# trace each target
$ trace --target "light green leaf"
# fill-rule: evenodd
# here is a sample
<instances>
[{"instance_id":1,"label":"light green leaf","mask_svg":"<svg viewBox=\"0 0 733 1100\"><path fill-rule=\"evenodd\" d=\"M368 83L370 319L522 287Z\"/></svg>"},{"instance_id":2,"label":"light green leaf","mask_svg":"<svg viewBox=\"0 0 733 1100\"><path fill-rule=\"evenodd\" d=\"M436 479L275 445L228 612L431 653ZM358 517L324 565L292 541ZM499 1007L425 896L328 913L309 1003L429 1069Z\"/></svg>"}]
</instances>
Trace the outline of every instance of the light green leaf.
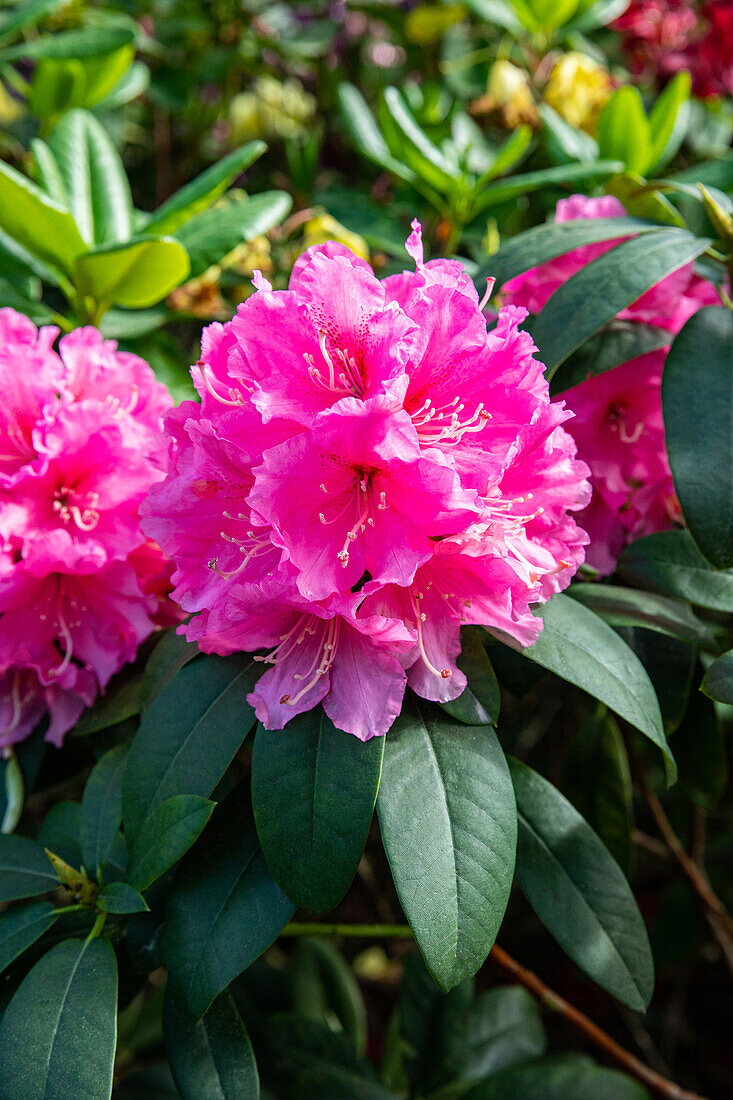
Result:
<instances>
[{"instance_id":1,"label":"light green leaf","mask_svg":"<svg viewBox=\"0 0 733 1100\"><path fill-rule=\"evenodd\" d=\"M78 257L75 267L75 281L81 292L91 297L97 302L131 308L146 308L157 303L188 277L190 268L189 259L185 248L173 238L153 238L135 238L126 243L103 245Z\"/></svg>"},{"instance_id":2,"label":"light green leaf","mask_svg":"<svg viewBox=\"0 0 733 1100\"><path fill-rule=\"evenodd\" d=\"M690 73L684 70L677 73L660 94L653 106L648 121L651 138L651 148L646 173L658 172L674 157L684 138L689 121L689 101L691 86Z\"/></svg>"},{"instance_id":3,"label":"light green leaf","mask_svg":"<svg viewBox=\"0 0 733 1100\"><path fill-rule=\"evenodd\" d=\"M287 193L280 191L269 191L250 197L239 194L233 194L216 206L194 216L178 229L176 237L184 246L190 257L192 278L199 275L210 266L217 263L237 246L266 233L286 217L293 202Z\"/></svg>"},{"instance_id":4,"label":"light green leaf","mask_svg":"<svg viewBox=\"0 0 733 1100\"><path fill-rule=\"evenodd\" d=\"M68 274L73 270L75 258L87 248L71 214L17 171L0 161L0 229L21 246L52 267Z\"/></svg>"},{"instance_id":5,"label":"light green leaf","mask_svg":"<svg viewBox=\"0 0 733 1100\"><path fill-rule=\"evenodd\" d=\"M645 174L652 162L652 145L649 126L639 90L629 84L617 89L605 104L598 119L597 138L600 157L620 160L628 170Z\"/></svg>"}]
</instances>

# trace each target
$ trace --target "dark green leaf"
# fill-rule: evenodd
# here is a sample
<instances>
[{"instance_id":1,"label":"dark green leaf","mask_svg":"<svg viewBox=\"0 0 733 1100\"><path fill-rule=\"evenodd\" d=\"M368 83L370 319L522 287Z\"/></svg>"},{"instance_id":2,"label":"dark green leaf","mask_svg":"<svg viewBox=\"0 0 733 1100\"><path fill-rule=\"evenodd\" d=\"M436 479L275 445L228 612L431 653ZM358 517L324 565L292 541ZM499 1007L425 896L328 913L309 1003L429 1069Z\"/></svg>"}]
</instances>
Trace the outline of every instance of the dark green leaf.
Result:
<instances>
[{"instance_id":1,"label":"dark green leaf","mask_svg":"<svg viewBox=\"0 0 733 1100\"><path fill-rule=\"evenodd\" d=\"M49 902L28 902L11 908L0 914L0 973L24 951L40 938L52 925L54 920L54 908Z\"/></svg>"},{"instance_id":2,"label":"dark green leaf","mask_svg":"<svg viewBox=\"0 0 733 1100\"><path fill-rule=\"evenodd\" d=\"M165 1043L171 1066L182 1100L258 1100L260 1093L258 1072L248 1035L231 994L226 991L216 999L201 1020L197 1022L182 1012L170 997L166 997L163 1016Z\"/></svg>"},{"instance_id":3,"label":"dark green leaf","mask_svg":"<svg viewBox=\"0 0 733 1100\"><path fill-rule=\"evenodd\" d=\"M226 801L218 807L211 824L182 866L168 900L164 947L171 992L182 1009L198 1020L222 990L272 943L292 915L294 908L270 874L259 846L247 796L241 787L235 789Z\"/></svg>"},{"instance_id":4,"label":"dark green leaf","mask_svg":"<svg viewBox=\"0 0 733 1100\"><path fill-rule=\"evenodd\" d=\"M114 882L106 885L99 893L97 899L97 905L100 910L114 914L129 914L148 911L148 906L141 894L131 886L123 882Z\"/></svg>"},{"instance_id":5,"label":"dark green leaf","mask_svg":"<svg viewBox=\"0 0 733 1100\"><path fill-rule=\"evenodd\" d=\"M77 737L87 736L109 728L137 715L141 707L141 680L135 679L121 682L109 687L104 694L91 707L84 711L79 721L73 730L73 735Z\"/></svg>"},{"instance_id":6,"label":"dark green leaf","mask_svg":"<svg viewBox=\"0 0 733 1100\"><path fill-rule=\"evenodd\" d=\"M366 1010L359 986L350 966L334 947L326 941L312 937L300 938L291 960L292 1009L299 1015L325 1020L330 1026L335 1017L346 1035L352 1040L356 1054L365 1054L367 1039L367 1025Z\"/></svg>"},{"instance_id":7,"label":"dark green leaf","mask_svg":"<svg viewBox=\"0 0 733 1100\"><path fill-rule=\"evenodd\" d=\"M462 1025L456 1032L453 1045L446 1060L445 1073L448 1081L475 1082L507 1068L541 1056L546 1050L546 1041L539 1011L531 995L518 986L493 988L479 995L464 1015Z\"/></svg>"},{"instance_id":8,"label":"dark green leaf","mask_svg":"<svg viewBox=\"0 0 733 1100\"><path fill-rule=\"evenodd\" d=\"M83 861L90 875L94 876L106 862L113 846L122 815L122 782L128 750L126 746L117 746L103 756L92 771L86 785L82 801L81 824L81 838Z\"/></svg>"},{"instance_id":9,"label":"dark green leaf","mask_svg":"<svg viewBox=\"0 0 733 1100\"><path fill-rule=\"evenodd\" d=\"M81 849L81 807L78 802L62 801L51 807L41 824L37 838L38 844L45 849L47 848L75 867L79 867L83 861Z\"/></svg>"},{"instance_id":10,"label":"dark green leaf","mask_svg":"<svg viewBox=\"0 0 733 1100\"><path fill-rule=\"evenodd\" d=\"M356 1056L348 1039L319 1022L291 1015L278 1015L270 1018L256 1047L264 1085L278 1096L309 1100L396 1100L396 1095L377 1082L370 1065Z\"/></svg>"},{"instance_id":11,"label":"dark green leaf","mask_svg":"<svg viewBox=\"0 0 733 1100\"><path fill-rule=\"evenodd\" d=\"M468 683L461 695L453 701L441 704L442 709L454 718L469 725L491 725L497 723L500 706L500 694L499 685L482 641L480 631L474 627L466 627L461 631L461 653L457 663L459 668L465 673Z\"/></svg>"},{"instance_id":12,"label":"dark green leaf","mask_svg":"<svg viewBox=\"0 0 733 1100\"><path fill-rule=\"evenodd\" d=\"M705 307L694 314L677 335L666 358L662 384L662 398L666 443L676 492L690 532L706 558L720 570L733 567L733 311L725 307Z\"/></svg>"},{"instance_id":13,"label":"dark green leaf","mask_svg":"<svg viewBox=\"0 0 733 1100\"><path fill-rule=\"evenodd\" d=\"M197 644L187 641L184 636L172 629L165 632L155 647L147 662L143 676L141 690L142 706L145 710L157 695L184 666L200 653Z\"/></svg>"},{"instance_id":14,"label":"dark green leaf","mask_svg":"<svg viewBox=\"0 0 733 1100\"><path fill-rule=\"evenodd\" d=\"M207 799L196 795L178 795L158 804L144 821L134 839L126 878L138 889L143 890L159 878L183 856L196 840L209 820L215 804Z\"/></svg>"},{"instance_id":15,"label":"dark green leaf","mask_svg":"<svg viewBox=\"0 0 733 1100\"><path fill-rule=\"evenodd\" d=\"M531 1061L524 1066L508 1069L479 1084L463 1095L463 1100L651 1100L649 1092L637 1081L617 1071L599 1067L586 1055L567 1053Z\"/></svg>"},{"instance_id":16,"label":"dark green leaf","mask_svg":"<svg viewBox=\"0 0 733 1100\"><path fill-rule=\"evenodd\" d=\"M57 163L71 213L83 238L90 245L127 241L131 235L132 221L132 202L128 181L120 156L107 133L95 116L84 110L73 110L67 112L55 128L49 140L50 149Z\"/></svg>"},{"instance_id":17,"label":"dark green leaf","mask_svg":"<svg viewBox=\"0 0 733 1100\"><path fill-rule=\"evenodd\" d=\"M176 236L190 256L192 278L199 275L210 266L217 263L241 243L250 241L267 232L284 219L290 210L292 200L287 193L280 191L269 191L250 197L234 193L215 207L195 215L178 229Z\"/></svg>"},{"instance_id":18,"label":"dark green leaf","mask_svg":"<svg viewBox=\"0 0 733 1100\"><path fill-rule=\"evenodd\" d=\"M572 276L555 291L535 320L532 331L550 378L561 363L586 340L653 286L700 255L712 243L706 238L698 238L682 229L661 229L651 237L641 236L623 242L594 260Z\"/></svg>"},{"instance_id":19,"label":"dark green leaf","mask_svg":"<svg viewBox=\"0 0 733 1100\"><path fill-rule=\"evenodd\" d=\"M0 835L0 902L31 897L44 893L59 887L59 881L43 849L33 841L21 836L11 835Z\"/></svg>"},{"instance_id":20,"label":"dark green leaf","mask_svg":"<svg viewBox=\"0 0 733 1100\"><path fill-rule=\"evenodd\" d=\"M598 699L648 737L664 753L668 776L672 782L675 772L674 760L665 737L659 706L650 680L641 662L610 626L586 607L566 596L558 595L538 611L545 624L537 642L523 651L527 657Z\"/></svg>"},{"instance_id":21,"label":"dark green leaf","mask_svg":"<svg viewBox=\"0 0 733 1100\"><path fill-rule=\"evenodd\" d=\"M714 645L714 636L707 624L693 613L688 603L669 597L620 586L591 583L572 584L568 591L569 595L587 607L613 626L638 626L702 645Z\"/></svg>"},{"instance_id":22,"label":"dark green leaf","mask_svg":"<svg viewBox=\"0 0 733 1100\"><path fill-rule=\"evenodd\" d=\"M623 168L622 162L615 160L596 160L589 162L584 162L564 165L516 175L482 188L473 205L472 216L477 217L491 207L528 193L557 184L570 183L609 177Z\"/></svg>"},{"instance_id":23,"label":"dark green leaf","mask_svg":"<svg viewBox=\"0 0 733 1100\"><path fill-rule=\"evenodd\" d=\"M243 654L227 658L205 656L182 668L155 697L146 711L131 748L123 784L123 815L126 833L133 840L148 816L159 804L178 794L196 794L208 798L251 728L255 717L246 699L261 671L261 667Z\"/></svg>"},{"instance_id":24,"label":"dark green leaf","mask_svg":"<svg viewBox=\"0 0 733 1100\"><path fill-rule=\"evenodd\" d=\"M637 655L647 671L657 697L667 737L678 726L687 708L697 657L696 647L693 643L638 627L617 627L618 633Z\"/></svg>"},{"instance_id":25,"label":"dark green leaf","mask_svg":"<svg viewBox=\"0 0 733 1100\"><path fill-rule=\"evenodd\" d=\"M103 1100L110 1097L116 1040L117 972L114 950L104 938L87 941L71 939L58 944L34 966L15 993L0 1022L0 1064L3 1068L0 1089L1 1100L38 1100L43 1097L86 1097Z\"/></svg>"},{"instance_id":26,"label":"dark green leaf","mask_svg":"<svg viewBox=\"0 0 733 1100\"><path fill-rule=\"evenodd\" d=\"M376 737L365 743L337 729L320 707L294 718L284 730L269 731L258 725L252 758L252 797L257 829L265 858L276 880L295 904L317 914L334 908L348 889L360 859L372 817L381 774L385 738Z\"/></svg>"},{"instance_id":27,"label":"dark green leaf","mask_svg":"<svg viewBox=\"0 0 733 1100\"><path fill-rule=\"evenodd\" d=\"M716 570L699 551L688 531L672 530L653 534L637 540L624 550L619 559L619 570L626 579L645 588L651 588L714 610L733 612L733 570Z\"/></svg>"},{"instance_id":28,"label":"dark green leaf","mask_svg":"<svg viewBox=\"0 0 733 1100\"><path fill-rule=\"evenodd\" d=\"M145 228L147 234L165 235L175 233L177 229L195 215L211 206L227 189L236 177L265 152L266 146L263 141L252 141L228 154L178 191L153 213Z\"/></svg>"},{"instance_id":29,"label":"dark green leaf","mask_svg":"<svg viewBox=\"0 0 733 1100\"><path fill-rule=\"evenodd\" d=\"M701 690L712 699L728 704L733 706L733 650L729 650L711 664L705 673L701 686Z\"/></svg>"},{"instance_id":30,"label":"dark green leaf","mask_svg":"<svg viewBox=\"0 0 733 1100\"><path fill-rule=\"evenodd\" d=\"M551 784L518 760L509 760L516 795L519 824L516 876L522 890L541 921L567 953L592 979L627 1005L642 1012L649 1003L654 985L653 961L644 925L626 878L594 832L572 806Z\"/></svg>"},{"instance_id":31,"label":"dark green leaf","mask_svg":"<svg viewBox=\"0 0 733 1100\"><path fill-rule=\"evenodd\" d=\"M442 988L448 989L474 974L483 963L493 943L505 911L512 880L515 848L515 810L511 784L503 753L491 726L471 727L452 722L436 708L410 698L388 736L385 751L383 776L377 805L384 844L400 900L431 973Z\"/></svg>"},{"instance_id":32,"label":"dark green leaf","mask_svg":"<svg viewBox=\"0 0 733 1100\"><path fill-rule=\"evenodd\" d=\"M726 788L728 776L728 765L725 739L713 702L699 692L693 692L687 712L675 732L672 740L680 771L680 787L693 802L707 809L712 809L718 804Z\"/></svg>"},{"instance_id":33,"label":"dark green leaf","mask_svg":"<svg viewBox=\"0 0 733 1100\"><path fill-rule=\"evenodd\" d=\"M666 330L633 322L614 321L583 343L577 350L562 363L552 378L551 393L556 395L595 376L647 353L662 348L670 343L670 333Z\"/></svg>"},{"instance_id":34,"label":"dark green leaf","mask_svg":"<svg viewBox=\"0 0 733 1100\"><path fill-rule=\"evenodd\" d=\"M474 998L474 982L470 978L446 993L441 991L429 973L420 954L414 951L405 962L397 1009L398 1025L395 1039L404 1050L406 1069L413 1092L419 1095L432 1092L435 1087L447 1080L446 1064L451 1053L461 1041L466 1015Z\"/></svg>"},{"instance_id":35,"label":"dark green leaf","mask_svg":"<svg viewBox=\"0 0 733 1100\"><path fill-rule=\"evenodd\" d=\"M659 233L659 226L639 219L627 218L604 218L600 219L578 219L560 223L554 222L532 228L508 240L481 270L475 281L481 294L485 286L486 276L494 276L497 280L497 289L516 276L532 268L587 244L627 237L633 234Z\"/></svg>"},{"instance_id":36,"label":"dark green leaf","mask_svg":"<svg viewBox=\"0 0 733 1100\"><path fill-rule=\"evenodd\" d=\"M633 863L634 845L632 834L633 826L633 792L627 751L616 722L608 714L601 730L594 761L593 804L593 821L600 839L624 872L628 877Z\"/></svg>"}]
</instances>

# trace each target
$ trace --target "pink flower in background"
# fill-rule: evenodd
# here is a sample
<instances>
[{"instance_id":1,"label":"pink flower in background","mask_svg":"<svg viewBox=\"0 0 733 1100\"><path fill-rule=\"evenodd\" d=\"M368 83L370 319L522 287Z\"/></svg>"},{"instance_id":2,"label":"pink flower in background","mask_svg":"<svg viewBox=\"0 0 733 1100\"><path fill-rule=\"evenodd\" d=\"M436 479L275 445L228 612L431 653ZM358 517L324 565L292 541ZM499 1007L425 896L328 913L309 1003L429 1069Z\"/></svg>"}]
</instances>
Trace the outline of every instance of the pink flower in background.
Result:
<instances>
[{"instance_id":1,"label":"pink flower in background","mask_svg":"<svg viewBox=\"0 0 733 1100\"><path fill-rule=\"evenodd\" d=\"M250 698L262 723L273 729L320 702L337 726L364 740L385 733L400 710L406 682L428 699L455 699L466 683L456 664L463 623L481 623L516 644L530 644L542 627L529 608L566 585L583 559L586 537L570 515L588 503L587 471L562 423L571 414L553 404L529 335L519 330L525 310L504 309L490 334L473 285L459 263L440 260L424 264L419 225L415 223L407 246L417 269L379 282L366 263L335 242L309 249L295 264L288 291L275 291L257 274L253 293L230 324L209 326L202 339L202 357L192 372L203 405L187 403L168 417L176 465L163 483L153 487L141 510L144 529L174 561L174 598L199 616L181 629L207 652L267 649L258 659L269 665Z\"/></svg>"},{"instance_id":2,"label":"pink flower in background","mask_svg":"<svg viewBox=\"0 0 733 1100\"><path fill-rule=\"evenodd\" d=\"M568 428L578 447L578 456L590 465L593 500L577 519L591 538L586 560L602 574L612 573L621 549L636 537L670 527L680 518L667 458L661 408L661 376L668 345L586 381L559 395L575 416ZM700 307L721 302L713 284L695 274L692 262L668 276L617 316L619 320L667 329L671 339ZM537 313L562 283L625 238L580 247L521 275L504 285L502 298ZM561 222L579 218L620 217L626 214L622 204L611 195L594 199L576 195L558 203L555 220Z\"/></svg>"},{"instance_id":3,"label":"pink flower in background","mask_svg":"<svg viewBox=\"0 0 733 1100\"><path fill-rule=\"evenodd\" d=\"M684 265L644 293L640 298L618 314L618 319L654 325L676 333L701 306L720 304L719 295L711 283L695 274L693 262ZM526 272L507 282L502 289L502 300L525 308L532 313L538 313L558 288L589 263L627 238L621 237L608 241L582 246ZM558 202L555 217L557 223L580 219L613 218L626 216L625 208L614 196L588 198L582 195L574 195Z\"/></svg>"},{"instance_id":4,"label":"pink flower in background","mask_svg":"<svg viewBox=\"0 0 733 1100\"><path fill-rule=\"evenodd\" d=\"M680 518L665 446L660 387L665 354L662 349L644 355L577 385L563 395L576 414L571 426L579 451L590 467L593 498L579 519L590 536L587 561L603 574L612 572L622 548L637 537L670 527Z\"/></svg>"},{"instance_id":5,"label":"pink flower in background","mask_svg":"<svg viewBox=\"0 0 733 1100\"><path fill-rule=\"evenodd\" d=\"M143 361L104 341L95 328L79 329L60 339L58 355L52 348L57 329L38 329L20 313L0 309L0 381L5 399L0 415L0 747L27 737L46 711L50 719L47 738L59 746L65 733L124 663L133 659L140 643L157 625L180 621L180 614L167 598L168 565L161 551L140 530L138 508L149 487L163 478L168 462L167 442L162 430L162 412L170 406L170 396Z\"/></svg>"}]
</instances>

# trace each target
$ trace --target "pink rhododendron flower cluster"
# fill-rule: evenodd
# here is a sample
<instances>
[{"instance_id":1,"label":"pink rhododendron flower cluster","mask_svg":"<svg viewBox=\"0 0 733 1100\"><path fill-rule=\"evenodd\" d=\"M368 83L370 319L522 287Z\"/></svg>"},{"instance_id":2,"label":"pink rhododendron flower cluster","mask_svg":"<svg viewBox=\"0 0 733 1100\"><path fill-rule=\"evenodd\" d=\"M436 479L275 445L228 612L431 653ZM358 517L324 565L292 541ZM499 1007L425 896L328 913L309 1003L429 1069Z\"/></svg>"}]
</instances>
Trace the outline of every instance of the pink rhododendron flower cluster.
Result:
<instances>
[{"instance_id":1,"label":"pink rhododendron flower cluster","mask_svg":"<svg viewBox=\"0 0 733 1100\"><path fill-rule=\"evenodd\" d=\"M590 537L586 560L603 574L612 572L621 549L635 538L672 526L680 517L666 452L661 402L661 376L669 344L579 384L560 396L576 416L568 427L578 446L578 454L591 468L592 502L578 518ZM692 314L705 305L720 304L716 287L696 274L691 262L661 281L617 316L621 320L652 325L670 331L670 341ZM538 313L558 287L587 264L626 238L583 246L531 270L504 285L503 299ZM625 216L624 206L611 195L593 199L578 194L558 203L555 221Z\"/></svg>"},{"instance_id":2,"label":"pink rhododendron flower cluster","mask_svg":"<svg viewBox=\"0 0 733 1100\"><path fill-rule=\"evenodd\" d=\"M179 620L165 595L170 567L159 549L139 529L138 507L150 486L163 478L167 467L167 445L162 429L162 414L172 403L167 389L155 381L151 368L136 356L119 352L93 328L81 328L60 339L58 354L52 347L59 330L49 327L38 330L29 319L11 309L0 309L0 531L0 748L27 737L46 711L51 719L46 738L59 746L65 733L124 663L133 659L140 644L157 625Z\"/></svg>"},{"instance_id":3,"label":"pink rhododendron flower cluster","mask_svg":"<svg viewBox=\"0 0 733 1100\"><path fill-rule=\"evenodd\" d=\"M563 425L570 413L553 403L530 337L519 328L526 311L505 307L489 334L475 289L460 263L439 260L424 264L419 224L415 223L407 246L417 268L379 281L368 264L334 241L310 249L296 261L288 291L275 291L258 273L255 291L228 325L212 324L203 334L201 359L192 374L203 403L186 402L167 418L176 453L175 468L163 484L153 488L142 509L144 528L176 562L174 595L186 611L200 613L182 629L206 651L267 650L264 672L249 698L263 724L274 729L321 702L336 725L362 739L385 733L399 712L406 684L429 700L449 700L461 694L466 678L457 666L462 623L480 624L524 646L536 641L541 625L530 609L567 585L584 556L585 535L570 514L588 503L587 471Z\"/></svg>"}]
</instances>

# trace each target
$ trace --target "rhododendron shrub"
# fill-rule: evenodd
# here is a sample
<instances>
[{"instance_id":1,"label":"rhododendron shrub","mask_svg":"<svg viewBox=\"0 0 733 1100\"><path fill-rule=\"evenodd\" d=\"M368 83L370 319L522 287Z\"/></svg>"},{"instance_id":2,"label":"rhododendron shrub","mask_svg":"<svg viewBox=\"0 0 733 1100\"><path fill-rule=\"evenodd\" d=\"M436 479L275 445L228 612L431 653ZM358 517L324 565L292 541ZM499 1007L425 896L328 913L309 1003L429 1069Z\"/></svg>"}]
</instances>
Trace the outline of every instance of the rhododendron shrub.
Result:
<instances>
[{"instance_id":1,"label":"rhododendron shrub","mask_svg":"<svg viewBox=\"0 0 733 1100\"><path fill-rule=\"evenodd\" d=\"M590 466L593 497L578 519L590 537L587 562L604 575L613 571L622 548L637 537L672 527L681 517L675 494L665 444L661 397L661 380L668 344L587 380L562 393L560 399L575 415L568 428L577 443L579 456ZM617 315L620 321L651 325L668 331L671 339L698 309L721 301L714 285L697 275L691 262L666 277ZM558 287L625 237L579 247L507 282L503 289L503 300L539 313ZM594 199L578 195L559 201L554 219L559 223L580 219L624 217L626 211L620 202L610 195Z\"/></svg>"},{"instance_id":2,"label":"rhododendron shrub","mask_svg":"<svg viewBox=\"0 0 733 1100\"><path fill-rule=\"evenodd\" d=\"M378 281L368 264L334 242L309 249L296 263L287 291L276 291L259 275L256 290L227 325L213 324L204 334L201 359L192 372L202 403L186 402L167 417L175 463L164 483L154 486L142 508L144 529L175 561L173 597L194 617L182 630L206 652L269 651L257 657L267 667L249 698L267 728L281 728L295 715L321 702L336 726L364 740L386 732L399 712L407 683L422 697L444 702L461 695L467 680L456 664L463 624L478 624L520 646L534 643L543 625L531 610L568 584L584 557L585 535L572 516L590 500L586 466L575 458L575 446L564 425L571 413L551 400L530 336L520 327L527 311L506 306L489 333L477 293L459 262L423 260L420 226L415 222L407 246L416 268Z\"/></svg>"},{"instance_id":3,"label":"rhododendron shrub","mask_svg":"<svg viewBox=\"0 0 733 1100\"><path fill-rule=\"evenodd\" d=\"M138 510L147 490L166 475L167 451L161 420L172 399L141 358L119 351L94 328L78 329L61 338L58 353L52 347L59 330L49 327L38 329L26 317L8 308L0 311L0 387L4 396L0 410L0 747L25 739L45 713L50 717L46 737L56 745L124 663L133 660L140 644L157 625L176 621L166 595L169 567L159 548L146 539L140 528Z\"/></svg>"}]
</instances>

